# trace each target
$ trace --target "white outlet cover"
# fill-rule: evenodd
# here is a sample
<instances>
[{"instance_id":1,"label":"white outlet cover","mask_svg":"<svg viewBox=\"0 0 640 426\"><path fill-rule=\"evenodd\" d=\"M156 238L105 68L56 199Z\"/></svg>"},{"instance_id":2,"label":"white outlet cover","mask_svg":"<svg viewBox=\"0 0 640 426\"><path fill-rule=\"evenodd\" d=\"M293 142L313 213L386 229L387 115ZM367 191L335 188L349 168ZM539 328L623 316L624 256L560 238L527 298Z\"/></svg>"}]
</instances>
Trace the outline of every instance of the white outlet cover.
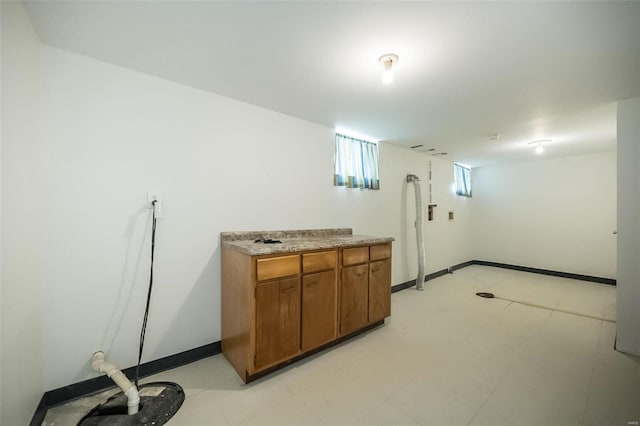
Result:
<instances>
[{"instance_id":1,"label":"white outlet cover","mask_svg":"<svg viewBox=\"0 0 640 426\"><path fill-rule=\"evenodd\" d=\"M148 203L152 203L154 200L161 201L161 193L157 191L151 191L147 193L147 201Z\"/></svg>"}]
</instances>

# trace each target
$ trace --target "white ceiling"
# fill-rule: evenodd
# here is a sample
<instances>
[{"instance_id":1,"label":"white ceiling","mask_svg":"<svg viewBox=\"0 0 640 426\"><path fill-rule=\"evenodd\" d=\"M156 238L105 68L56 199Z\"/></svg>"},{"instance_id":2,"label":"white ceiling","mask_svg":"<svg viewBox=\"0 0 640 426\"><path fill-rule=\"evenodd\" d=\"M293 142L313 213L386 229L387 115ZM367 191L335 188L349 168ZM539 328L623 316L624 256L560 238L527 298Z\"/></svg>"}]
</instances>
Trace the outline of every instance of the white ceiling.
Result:
<instances>
[{"instance_id":1,"label":"white ceiling","mask_svg":"<svg viewBox=\"0 0 640 426\"><path fill-rule=\"evenodd\" d=\"M640 2L378 2L357 2L69 1L27 1L29 16L44 43L332 127L344 128L404 147L421 144L449 154L447 158L473 166L533 159L532 148L526 143L538 139L553 139L543 156L561 156L615 149L615 101L640 95ZM381 84L378 56L391 52L400 55L395 81L389 86ZM501 133L499 140L488 140L489 135Z\"/></svg>"}]
</instances>

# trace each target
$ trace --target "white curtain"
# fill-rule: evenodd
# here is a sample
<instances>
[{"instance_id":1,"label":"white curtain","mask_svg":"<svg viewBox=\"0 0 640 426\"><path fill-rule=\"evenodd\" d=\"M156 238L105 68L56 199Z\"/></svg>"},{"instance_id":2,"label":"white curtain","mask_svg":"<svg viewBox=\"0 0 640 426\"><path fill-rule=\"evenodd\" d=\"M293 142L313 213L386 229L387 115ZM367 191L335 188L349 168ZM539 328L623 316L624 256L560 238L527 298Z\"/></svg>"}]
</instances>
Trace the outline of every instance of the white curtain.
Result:
<instances>
[{"instance_id":1,"label":"white curtain","mask_svg":"<svg viewBox=\"0 0 640 426\"><path fill-rule=\"evenodd\" d=\"M457 195L468 197L472 197L471 178L471 170L465 167L458 164L454 164L454 165L456 192Z\"/></svg>"},{"instance_id":2,"label":"white curtain","mask_svg":"<svg viewBox=\"0 0 640 426\"><path fill-rule=\"evenodd\" d=\"M336 133L336 147L334 165L334 186L345 186L350 188L371 189L379 189L378 148L377 144L343 135Z\"/></svg>"}]
</instances>

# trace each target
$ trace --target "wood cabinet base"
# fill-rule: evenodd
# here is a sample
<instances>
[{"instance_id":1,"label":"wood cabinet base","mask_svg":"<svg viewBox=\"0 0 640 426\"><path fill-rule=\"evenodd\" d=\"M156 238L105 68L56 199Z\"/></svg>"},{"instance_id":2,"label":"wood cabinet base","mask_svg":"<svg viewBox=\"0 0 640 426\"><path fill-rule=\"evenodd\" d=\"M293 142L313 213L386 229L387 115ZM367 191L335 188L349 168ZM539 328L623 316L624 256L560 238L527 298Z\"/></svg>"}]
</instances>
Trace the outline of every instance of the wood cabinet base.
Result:
<instances>
[{"instance_id":1,"label":"wood cabinet base","mask_svg":"<svg viewBox=\"0 0 640 426\"><path fill-rule=\"evenodd\" d=\"M391 243L316 251L306 251L267 255L248 255L223 246L221 257L222 263L221 315L222 351L242 379L248 382L286 365L379 325L390 315Z\"/></svg>"},{"instance_id":2,"label":"wood cabinet base","mask_svg":"<svg viewBox=\"0 0 640 426\"><path fill-rule=\"evenodd\" d=\"M384 324L384 319L368 325L354 332L327 343L315 349L303 353L295 357L251 375L246 370L243 378L245 383L249 383L280 369L290 364L305 358L341 343L354 337L367 332L374 328L378 327Z\"/></svg>"}]
</instances>

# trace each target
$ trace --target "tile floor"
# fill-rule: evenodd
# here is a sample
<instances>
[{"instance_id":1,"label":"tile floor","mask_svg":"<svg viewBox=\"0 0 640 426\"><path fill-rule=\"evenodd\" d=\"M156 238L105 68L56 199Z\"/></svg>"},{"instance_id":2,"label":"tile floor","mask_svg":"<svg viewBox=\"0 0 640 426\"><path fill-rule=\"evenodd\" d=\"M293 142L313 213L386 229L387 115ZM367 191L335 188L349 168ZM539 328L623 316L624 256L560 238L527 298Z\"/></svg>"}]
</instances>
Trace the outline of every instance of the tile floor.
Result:
<instances>
[{"instance_id":1,"label":"tile floor","mask_svg":"<svg viewBox=\"0 0 640 426\"><path fill-rule=\"evenodd\" d=\"M615 287L604 285L482 266L471 266L428 282L423 293L410 288L392 295L392 316L383 326L245 386L221 354L147 378L144 382L166 380L180 383L186 390L186 401L168 425L493 425L637 425L640 420L640 358L614 352L615 322ZM75 401L48 411L45 425L75 425L87 410L115 391L109 391L100 395ZM483 299L473 295L479 291L490 291L503 299Z\"/></svg>"}]
</instances>

